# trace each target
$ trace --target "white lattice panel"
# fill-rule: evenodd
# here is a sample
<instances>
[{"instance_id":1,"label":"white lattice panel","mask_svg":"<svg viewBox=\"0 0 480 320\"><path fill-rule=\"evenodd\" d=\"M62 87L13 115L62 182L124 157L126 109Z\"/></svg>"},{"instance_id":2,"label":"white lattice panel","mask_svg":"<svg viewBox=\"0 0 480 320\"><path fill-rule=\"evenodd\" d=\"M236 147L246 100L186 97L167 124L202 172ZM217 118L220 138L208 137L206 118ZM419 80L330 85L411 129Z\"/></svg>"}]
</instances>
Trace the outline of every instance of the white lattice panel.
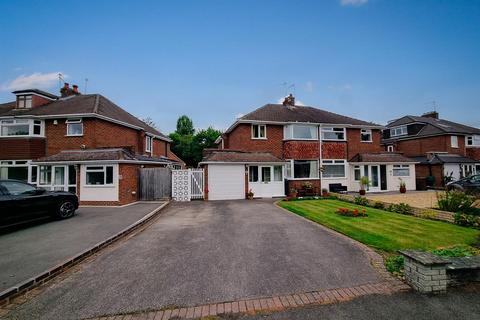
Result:
<instances>
[{"instance_id":1,"label":"white lattice panel","mask_svg":"<svg viewBox=\"0 0 480 320\"><path fill-rule=\"evenodd\" d=\"M191 179L189 170L172 170L172 198L176 201L191 201Z\"/></svg>"}]
</instances>

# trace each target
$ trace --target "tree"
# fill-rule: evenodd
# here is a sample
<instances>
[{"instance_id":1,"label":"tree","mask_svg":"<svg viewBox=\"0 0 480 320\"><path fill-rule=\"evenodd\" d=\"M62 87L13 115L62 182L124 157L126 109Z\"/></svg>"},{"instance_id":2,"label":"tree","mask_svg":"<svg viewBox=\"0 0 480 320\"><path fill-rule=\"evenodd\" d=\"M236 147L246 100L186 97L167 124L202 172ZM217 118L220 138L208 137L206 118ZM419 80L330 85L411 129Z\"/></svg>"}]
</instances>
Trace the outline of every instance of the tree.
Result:
<instances>
[{"instance_id":1,"label":"tree","mask_svg":"<svg viewBox=\"0 0 480 320\"><path fill-rule=\"evenodd\" d=\"M222 132L211 127L209 127L205 130L201 130L196 133L193 138L193 142L192 151L193 159L197 165L202 160L203 156L203 150L206 148L211 148L216 146L215 143L216 139L222 134Z\"/></svg>"},{"instance_id":2,"label":"tree","mask_svg":"<svg viewBox=\"0 0 480 320\"><path fill-rule=\"evenodd\" d=\"M187 116L186 115L182 115L177 121L177 123L176 132L181 135L193 135L195 131L194 129L192 120Z\"/></svg>"},{"instance_id":3,"label":"tree","mask_svg":"<svg viewBox=\"0 0 480 320\"><path fill-rule=\"evenodd\" d=\"M158 129L158 128L156 124L152 118L150 117L145 118L139 119L143 122L153 128Z\"/></svg>"}]
</instances>

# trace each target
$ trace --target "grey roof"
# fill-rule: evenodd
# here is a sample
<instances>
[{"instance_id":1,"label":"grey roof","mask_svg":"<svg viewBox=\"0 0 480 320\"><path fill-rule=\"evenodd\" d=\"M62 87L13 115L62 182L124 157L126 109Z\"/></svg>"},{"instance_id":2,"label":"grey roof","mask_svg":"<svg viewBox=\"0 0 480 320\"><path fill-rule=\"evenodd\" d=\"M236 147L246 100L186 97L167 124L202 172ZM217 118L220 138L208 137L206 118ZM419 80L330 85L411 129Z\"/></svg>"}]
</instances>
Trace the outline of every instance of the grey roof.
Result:
<instances>
[{"instance_id":1,"label":"grey roof","mask_svg":"<svg viewBox=\"0 0 480 320\"><path fill-rule=\"evenodd\" d=\"M413 123L422 123L426 126L415 136L424 136L449 133L462 134L480 134L480 129L478 128L468 126L450 121L442 119L437 119L429 117L407 115L391 122L387 125L387 128L397 127L398 126Z\"/></svg>"},{"instance_id":2,"label":"grey roof","mask_svg":"<svg viewBox=\"0 0 480 320\"><path fill-rule=\"evenodd\" d=\"M452 164L461 163L476 163L480 162L470 158L455 154L449 154L437 153L439 154L434 154L429 157L428 156L424 156L412 157L414 159L419 162L423 164L433 164L431 165L437 164L454 163Z\"/></svg>"},{"instance_id":3,"label":"grey roof","mask_svg":"<svg viewBox=\"0 0 480 320\"><path fill-rule=\"evenodd\" d=\"M30 109L15 109L15 102L6 103L0 105L0 117L17 116L27 116L29 115L42 117L43 116L75 115L88 114L94 114L129 124L130 125L142 128L147 132L161 137L167 140L170 139L154 128L148 125L112 102L105 97L99 94L88 94L86 95L70 96L65 98L61 98L48 104Z\"/></svg>"},{"instance_id":4,"label":"grey roof","mask_svg":"<svg viewBox=\"0 0 480 320\"><path fill-rule=\"evenodd\" d=\"M266 121L277 122L307 122L314 123L337 124L357 125L374 126L382 127L380 125L348 117L324 110L308 106L300 106L288 107L281 104L267 104L243 116L238 120Z\"/></svg>"},{"instance_id":5,"label":"grey roof","mask_svg":"<svg viewBox=\"0 0 480 320\"><path fill-rule=\"evenodd\" d=\"M38 94L43 95L50 98L55 99L59 98L58 96L42 90L36 89L26 89L22 90L18 90L11 92L14 94L30 93L33 92Z\"/></svg>"},{"instance_id":6,"label":"grey roof","mask_svg":"<svg viewBox=\"0 0 480 320\"><path fill-rule=\"evenodd\" d=\"M101 161L99 160L105 161L109 160L116 161L122 160L135 161L146 161L158 163L158 162L167 164L174 162L164 157L159 158L155 157L150 157L133 153L126 148L101 148L99 149L69 150L65 150L53 155L34 160L33 162L62 162Z\"/></svg>"},{"instance_id":7,"label":"grey roof","mask_svg":"<svg viewBox=\"0 0 480 320\"><path fill-rule=\"evenodd\" d=\"M260 162L279 163L284 161L267 152L248 152L236 150L226 149L216 150L208 149L208 153L203 158L202 162L234 162L245 163L252 162L250 163Z\"/></svg>"},{"instance_id":8,"label":"grey roof","mask_svg":"<svg viewBox=\"0 0 480 320\"><path fill-rule=\"evenodd\" d=\"M349 161L350 162L365 163L363 162L382 163L395 163L418 162L414 159L406 157L401 154L397 153L391 153L359 153L352 157Z\"/></svg>"}]
</instances>

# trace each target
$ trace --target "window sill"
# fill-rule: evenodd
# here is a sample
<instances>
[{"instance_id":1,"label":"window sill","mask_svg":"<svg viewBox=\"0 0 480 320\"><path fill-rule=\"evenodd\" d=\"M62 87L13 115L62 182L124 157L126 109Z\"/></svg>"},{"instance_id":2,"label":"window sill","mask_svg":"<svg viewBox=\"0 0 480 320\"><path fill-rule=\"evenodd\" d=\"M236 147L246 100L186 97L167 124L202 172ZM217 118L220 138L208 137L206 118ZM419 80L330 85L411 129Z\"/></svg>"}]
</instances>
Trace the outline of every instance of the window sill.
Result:
<instances>
[{"instance_id":1,"label":"window sill","mask_svg":"<svg viewBox=\"0 0 480 320\"><path fill-rule=\"evenodd\" d=\"M343 179L347 179L347 177L322 177L322 180L332 180Z\"/></svg>"},{"instance_id":2,"label":"window sill","mask_svg":"<svg viewBox=\"0 0 480 320\"><path fill-rule=\"evenodd\" d=\"M480 148L480 145L466 145L466 148Z\"/></svg>"},{"instance_id":3,"label":"window sill","mask_svg":"<svg viewBox=\"0 0 480 320\"><path fill-rule=\"evenodd\" d=\"M345 140L340 140L326 139L322 139L322 142L344 142L348 141L344 139Z\"/></svg>"},{"instance_id":4,"label":"window sill","mask_svg":"<svg viewBox=\"0 0 480 320\"><path fill-rule=\"evenodd\" d=\"M0 138L8 139L11 138L45 138L45 136L41 135L14 135L10 136L0 136Z\"/></svg>"},{"instance_id":5,"label":"window sill","mask_svg":"<svg viewBox=\"0 0 480 320\"><path fill-rule=\"evenodd\" d=\"M84 185L80 187L89 188L113 188L116 186L113 184L109 184L111 185Z\"/></svg>"},{"instance_id":6,"label":"window sill","mask_svg":"<svg viewBox=\"0 0 480 320\"><path fill-rule=\"evenodd\" d=\"M318 141L318 139L317 138L305 139L307 138L302 139L298 138L293 138L289 139L283 139L283 141Z\"/></svg>"},{"instance_id":7,"label":"window sill","mask_svg":"<svg viewBox=\"0 0 480 320\"><path fill-rule=\"evenodd\" d=\"M257 138L251 137L251 140L267 140L267 138Z\"/></svg>"},{"instance_id":8,"label":"window sill","mask_svg":"<svg viewBox=\"0 0 480 320\"><path fill-rule=\"evenodd\" d=\"M319 180L321 179L317 177L315 178L286 178L286 180L297 181L312 180Z\"/></svg>"},{"instance_id":9,"label":"window sill","mask_svg":"<svg viewBox=\"0 0 480 320\"><path fill-rule=\"evenodd\" d=\"M65 135L65 137L82 137L83 135L84 134L81 134L77 135Z\"/></svg>"},{"instance_id":10,"label":"window sill","mask_svg":"<svg viewBox=\"0 0 480 320\"><path fill-rule=\"evenodd\" d=\"M361 141L361 143L373 143L373 141Z\"/></svg>"}]
</instances>

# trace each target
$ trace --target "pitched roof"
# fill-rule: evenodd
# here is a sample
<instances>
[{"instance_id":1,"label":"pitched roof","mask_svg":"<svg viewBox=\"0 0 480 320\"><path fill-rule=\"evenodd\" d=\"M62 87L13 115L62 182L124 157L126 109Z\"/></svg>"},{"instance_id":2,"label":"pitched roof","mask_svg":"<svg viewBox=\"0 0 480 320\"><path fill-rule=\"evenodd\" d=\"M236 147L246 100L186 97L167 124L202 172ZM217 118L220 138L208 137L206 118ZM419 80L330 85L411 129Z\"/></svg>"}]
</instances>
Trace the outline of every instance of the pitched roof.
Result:
<instances>
[{"instance_id":1,"label":"pitched roof","mask_svg":"<svg viewBox=\"0 0 480 320\"><path fill-rule=\"evenodd\" d=\"M7 103L0 105L0 117L19 116L36 116L40 117L77 115L76 116L84 114L92 115L92 114L111 119L144 129L148 133L158 136L166 140L171 140L154 128L148 125L112 102L105 97L99 94L89 94L85 95L71 96L65 98L61 98L48 104L30 109L15 109L15 102Z\"/></svg>"},{"instance_id":2,"label":"pitched roof","mask_svg":"<svg viewBox=\"0 0 480 320\"><path fill-rule=\"evenodd\" d=\"M58 96L42 90L36 89L27 89L23 90L18 90L11 92L14 94L31 93L33 92L34 93L48 97L52 99L57 99L58 97Z\"/></svg>"},{"instance_id":3,"label":"pitched roof","mask_svg":"<svg viewBox=\"0 0 480 320\"><path fill-rule=\"evenodd\" d=\"M209 150L207 154L203 157L202 163L209 162L225 162L248 163L264 162L273 163L279 163L284 161L276 157L270 153L264 152L248 152L236 150L225 150Z\"/></svg>"},{"instance_id":4,"label":"pitched roof","mask_svg":"<svg viewBox=\"0 0 480 320\"><path fill-rule=\"evenodd\" d=\"M447 154L437 153L439 154L434 154L430 157L424 156L414 157L415 160L423 164L435 164L454 163L452 164L461 163L477 163L479 162L475 160L470 158L455 154Z\"/></svg>"},{"instance_id":5,"label":"pitched roof","mask_svg":"<svg viewBox=\"0 0 480 320\"><path fill-rule=\"evenodd\" d=\"M166 163L166 164L174 162L164 157L156 158L158 157L150 157L132 153L132 152L125 148L101 148L99 149L71 150L65 150L53 155L33 160L33 162L65 162L100 161L98 160L106 161L110 160L115 161L125 160L130 161L136 161L160 163Z\"/></svg>"},{"instance_id":6,"label":"pitched roof","mask_svg":"<svg viewBox=\"0 0 480 320\"><path fill-rule=\"evenodd\" d=\"M468 126L454 122L443 119L439 119L428 117L416 116L408 115L391 122L386 126L389 128L412 123L421 123L425 124L424 128L415 136L425 136L439 134L447 134L451 133L460 134L480 134L480 129L474 127Z\"/></svg>"},{"instance_id":7,"label":"pitched roof","mask_svg":"<svg viewBox=\"0 0 480 320\"><path fill-rule=\"evenodd\" d=\"M348 162L355 162L362 163L366 162L379 163L397 163L416 162L416 160L411 158L406 157L401 154L397 153L393 153L359 153L352 157Z\"/></svg>"},{"instance_id":8,"label":"pitched roof","mask_svg":"<svg viewBox=\"0 0 480 320\"><path fill-rule=\"evenodd\" d=\"M238 119L238 120L245 121L249 120L254 121L287 122L298 122L331 124L354 125L376 126L381 127L380 125L370 122L363 121L324 110L308 106L300 106L288 107L281 104L268 104L249 113Z\"/></svg>"}]
</instances>

